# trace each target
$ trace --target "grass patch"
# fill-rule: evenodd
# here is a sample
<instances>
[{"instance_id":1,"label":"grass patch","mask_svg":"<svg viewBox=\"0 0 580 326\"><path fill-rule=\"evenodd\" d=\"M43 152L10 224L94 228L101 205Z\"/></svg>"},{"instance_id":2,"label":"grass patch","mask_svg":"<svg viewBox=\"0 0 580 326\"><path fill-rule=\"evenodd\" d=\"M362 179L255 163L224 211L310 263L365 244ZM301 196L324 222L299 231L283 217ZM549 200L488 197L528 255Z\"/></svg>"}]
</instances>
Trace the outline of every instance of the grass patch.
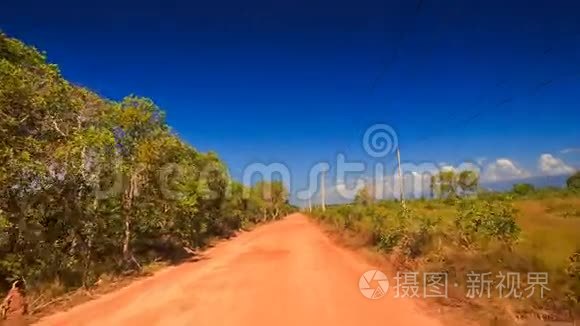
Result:
<instances>
[{"instance_id":1,"label":"grass patch","mask_svg":"<svg viewBox=\"0 0 580 326\"><path fill-rule=\"evenodd\" d=\"M330 207L326 212L314 211L313 217L327 225L335 232L342 234L341 240L350 246L372 248L388 257L398 270L427 271L445 271L449 277L449 291L449 298L438 301L447 306L459 305L465 308L483 324L521 321L528 318L569 321L580 316L580 219L573 215L580 210L580 198L568 194L560 197L550 194L550 196L518 197L491 195L483 199L410 201L404 210L397 202L385 201L367 205L348 204ZM493 283L491 298L467 298L470 288L466 276L471 272L490 272L492 276L510 272L519 273L522 292L532 280L529 273L547 272L549 276L548 290L541 299L538 292L527 298L531 291L523 293L523 298L500 298Z\"/></svg>"}]
</instances>

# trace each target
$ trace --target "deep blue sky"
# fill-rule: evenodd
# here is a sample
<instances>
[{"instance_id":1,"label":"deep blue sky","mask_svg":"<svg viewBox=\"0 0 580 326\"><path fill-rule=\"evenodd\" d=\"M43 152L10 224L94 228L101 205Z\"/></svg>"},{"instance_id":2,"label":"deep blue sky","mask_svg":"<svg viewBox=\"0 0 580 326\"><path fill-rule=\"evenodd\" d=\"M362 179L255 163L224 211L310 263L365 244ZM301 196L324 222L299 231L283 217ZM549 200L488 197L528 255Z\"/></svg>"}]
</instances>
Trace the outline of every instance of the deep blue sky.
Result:
<instances>
[{"instance_id":1,"label":"deep blue sky","mask_svg":"<svg viewBox=\"0 0 580 326\"><path fill-rule=\"evenodd\" d=\"M234 177L240 178L244 166L253 162L286 162L293 173L293 189L305 184L309 166L321 159L333 161L336 153L343 152L351 159L369 160L359 144L366 128L375 123L387 123L397 130L404 161L456 164L464 160L508 158L535 176L540 153L551 153L571 166L580 167L580 153L573 151L563 154L560 150L580 147L580 2L576 1L271 1L133 1L102 1L86 4L81 1L21 1L4 2L0 15L0 29L48 53L49 60L59 65L66 78L115 100L132 93L153 98L167 113L169 122L179 134L200 150L216 150L228 164Z\"/></svg>"}]
</instances>

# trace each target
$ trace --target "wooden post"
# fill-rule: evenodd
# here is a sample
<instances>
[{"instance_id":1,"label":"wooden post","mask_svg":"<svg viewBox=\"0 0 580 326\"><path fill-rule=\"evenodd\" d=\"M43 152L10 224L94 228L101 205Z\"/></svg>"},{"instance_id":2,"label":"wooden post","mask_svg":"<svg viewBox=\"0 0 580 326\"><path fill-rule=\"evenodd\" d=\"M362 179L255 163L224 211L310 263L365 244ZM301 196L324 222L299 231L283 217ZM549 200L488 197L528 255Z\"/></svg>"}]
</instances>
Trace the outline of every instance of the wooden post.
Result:
<instances>
[{"instance_id":1,"label":"wooden post","mask_svg":"<svg viewBox=\"0 0 580 326\"><path fill-rule=\"evenodd\" d=\"M404 190L404 181L402 172L401 167L400 151L398 147L397 149L397 154L398 168L398 172L400 180L400 200L403 207L405 207Z\"/></svg>"},{"instance_id":2,"label":"wooden post","mask_svg":"<svg viewBox=\"0 0 580 326\"><path fill-rule=\"evenodd\" d=\"M325 201L325 179L326 171L323 171L321 177L321 207L323 212L324 212L326 208Z\"/></svg>"}]
</instances>

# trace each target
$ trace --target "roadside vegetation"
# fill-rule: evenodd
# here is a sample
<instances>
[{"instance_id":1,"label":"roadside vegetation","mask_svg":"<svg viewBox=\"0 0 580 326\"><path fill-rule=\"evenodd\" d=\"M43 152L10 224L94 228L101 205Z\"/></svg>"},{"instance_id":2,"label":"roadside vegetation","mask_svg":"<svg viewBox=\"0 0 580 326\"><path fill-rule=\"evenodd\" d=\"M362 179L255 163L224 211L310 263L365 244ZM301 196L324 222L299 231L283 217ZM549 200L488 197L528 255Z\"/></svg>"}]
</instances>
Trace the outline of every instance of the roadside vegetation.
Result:
<instances>
[{"instance_id":1,"label":"roadside vegetation","mask_svg":"<svg viewBox=\"0 0 580 326\"><path fill-rule=\"evenodd\" d=\"M570 177L566 188L536 189L528 184L516 184L510 192L498 193L478 190L478 177L471 172L458 174L451 171L444 171L432 179L434 199L411 200L404 205L396 201L373 201L372 189L361 189L353 204L333 205L324 210L316 209L312 214L313 218L325 224L348 245L361 248L368 247L384 254L394 265L396 271L443 272L448 274L449 298L439 300L443 305L468 307L470 316L486 325L492 320L509 323L530 318L550 320L571 320L580 316L580 173ZM515 272L522 278L514 296L499 295L497 275ZM528 273L548 273L547 287L542 298L537 287L532 295L524 290L531 281ZM472 284L483 284L469 281L468 274L492 273L486 277L492 280L490 298L485 287L476 290Z\"/></svg>"},{"instance_id":2,"label":"roadside vegetation","mask_svg":"<svg viewBox=\"0 0 580 326\"><path fill-rule=\"evenodd\" d=\"M164 112L148 98L129 96L119 101L109 100L65 80L56 65L48 63L44 54L17 40L0 33L0 292L7 290L15 279L24 279L29 293L45 300L77 288L89 288L105 276L139 271L151 262L176 262L209 243L212 239L230 237L239 229L285 216L291 208L288 204L288 193L281 182L259 182L250 188L231 180L226 167L215 153L201 153L185 142L167 125Z\"/></svg>"}]
</instances>

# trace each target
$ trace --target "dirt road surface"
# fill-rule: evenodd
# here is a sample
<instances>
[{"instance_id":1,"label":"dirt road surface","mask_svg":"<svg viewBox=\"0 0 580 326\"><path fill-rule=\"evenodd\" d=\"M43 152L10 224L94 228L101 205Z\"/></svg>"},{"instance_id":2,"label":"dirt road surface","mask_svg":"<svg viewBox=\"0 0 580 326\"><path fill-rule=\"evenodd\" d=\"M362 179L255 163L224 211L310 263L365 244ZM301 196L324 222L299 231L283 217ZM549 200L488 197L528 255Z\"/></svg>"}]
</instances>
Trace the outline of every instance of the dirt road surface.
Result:
<instances>
[{"instance_id":1,"label":"dirt road surface","mask_svg":"<svg viewBox=\"0 0 580 326\"><path fill-rule=\"evenodd\" d=\"M205 253L200 261L186 263L166 269L149 278L138 281L118 291L41 320L38 325L239 325L259 326L264 325L333 325L419 325L426 326L443 324L423 314L412 300L393 298L393 289L383 298L376 300L366 299L359 290L359 279L363 273L373 268L355 254L334 244L318 227L301 214L294 214L281 221L262 226L250 232L243 233L229 241L222 242Z\"/></svg>"}]
</instances>

